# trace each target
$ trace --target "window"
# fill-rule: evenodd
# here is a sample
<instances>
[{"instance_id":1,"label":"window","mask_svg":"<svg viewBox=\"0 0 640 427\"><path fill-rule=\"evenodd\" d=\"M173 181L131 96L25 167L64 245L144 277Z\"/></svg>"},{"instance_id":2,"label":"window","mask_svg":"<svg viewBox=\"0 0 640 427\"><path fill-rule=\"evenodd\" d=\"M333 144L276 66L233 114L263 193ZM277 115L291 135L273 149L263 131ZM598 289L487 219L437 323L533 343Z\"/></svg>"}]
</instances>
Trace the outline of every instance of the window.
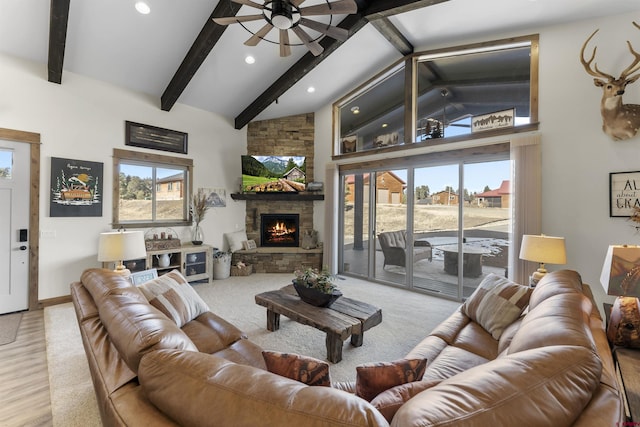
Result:
<instances>
[{"instance_id":1,"label":"window","mask_svg":"<svg viewBox=\"0 0 640 427\"><path fill-rule=\"evenodd\" d=\"M512 126L520 126L520 130L531 130L537 126L538 116L538 36L527 36L425 52L408 56L334 104L335 127L334 155L342 155L383 149L387 152L409 149L415 146L442 144L477 137L487 137L487 132L471 133L478 130L478 122L498 116L500 125L485 125L494 134L512 133Z\"/></svg>"},{"instance_id":2,"label":"window","mask_svg":"<svg viewBox=\"0 0 640 427\"><path fill-rule=\"evenodd\" d=\"M13 152L10 150L0 149L0 178L5 179L12 179L13 156Z\"/></svg>"},{"instance_id":3,"label":"window","mask_svg":"<svg viewBox=\"0 0 640 427\"><path fill-rule=\"evenodd\" d=\"M192 159L188 159L115 149L114 154L114 184L113 227L128 226L144 227L167 226L185 226L190 225L188 202L190 198L191 180L193 165ZM189 189L186 195L183 189Z\"/></svg>"}]
</instances>

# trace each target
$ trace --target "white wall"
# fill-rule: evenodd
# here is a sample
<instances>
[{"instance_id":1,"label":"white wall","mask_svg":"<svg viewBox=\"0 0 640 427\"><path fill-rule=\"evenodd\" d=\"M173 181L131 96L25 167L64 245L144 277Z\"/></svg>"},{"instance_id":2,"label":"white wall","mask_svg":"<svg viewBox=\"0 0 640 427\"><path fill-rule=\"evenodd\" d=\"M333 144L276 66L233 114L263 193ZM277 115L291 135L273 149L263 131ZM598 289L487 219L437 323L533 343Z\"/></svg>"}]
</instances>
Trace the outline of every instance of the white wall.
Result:
<instances>
[{"instance_id":1,"label":"white wall","mask_svg":"<svg viewBox=\"0 0 640 427\"><path fill-rule=\"evenodd\" d=\"M38 133L41 135L41 188L40 221L41 231L55 231L55 238L40 238L40 252L39 299L45 299L69 294L69 283L78 279L85 268L97 266L97 243L99 232L110 230L112 198L112 159L113 147L164 154L170 153L124 146L126 120L172 129L188 133L188 157L194 159L194 187L221 187L227 189L227 207L211 209L202 224L206 243L219 247L223 246L222 234L244 224L244 202L234 202L228 194L237 191L240 174L240 155L246 153L246 131L236 131L232 124L219 116L177 103L169 113L159 109L159 100L64 71L62 86L47 82L45 66L0 55L0 127ZM94 218L49 218L50 157L70 158L104 163L104 181L103 216ZM190 240L188 228L175 228L183 240Z\"/></svg>"},{"instance_id":2,"label":"white wall","mask_svg":"<svg viewBox=\"0 0 640 427\"><path fill-rule=\"evenodd\" d=\"M0 127L40 133L42 138L41 205L41 230L56 231L56 238L42 238L40 246L40 300L69 294L68 286L87 267L96 266L97 236L102 231L110 229L111 213L111 155L114 147L124 148L124 121L129 120L189 132L189 157L195 160L195 187L225 187L228 193L236 191L240 174L239 156L246 151L246 130L236 131L231 123L216 115L178 104L169 112L160 111L159 100L82 77L65 71L62 86L46 82L46 67L0 55ZM579 52L583 42L594 29L601 28L594 42L598 45L598 63L602 69L616 75L630 63L631 57L624 42L629 38L640 51L640 32L632 27L631 21L639 19L628 14L554 27L526 29L512 34L498 34L464 42L490 40L512 35L540 34L540 126L543 148L543 232L550 235L566 236L569 261L565 267L580 271L584 281L591 284L598 300L608 299L597 282L607 246L612 243L640 243L640 237L626 219L608 217L608 172L640 170L640 136L625 142L614 142L602 133L599 106L601 93L579 63ZM102 218L52 218L48 217L50 161L51 156L105 162L105 195ZM244 202L235 202L227 194L227 206L208 213L204 225L206 242L219 247L223 246L222 234L244 224ZM323 180L326 163L331 161L332 139L331 106L326 106L315 113L316 127L315 167L317 180ZM314 223L322 237L324 230L324 202L315 202ZM640 103L640 82L628 88L625 101ZM189 239L187 229L179 230L184 241Z\"/></svg>"},{"instance_id":3,"label":"white wall","mask_svg":"<svg viewBox=\"0 0 640 427\"><path fill-rule=\"evenodd\" d=\"M640 170L640 135L626 142L614 142L601 131L600 103L601 89L595 87L592 78L586 74L579 60L580 50L584 41L597 28L601 28L593 42L599 46L597 61L601 70L617 75L630 64L632 59L625 42L630 39L640 52L640 32L632 26L631 21L640 19L627 14L554 27L526 29L513 34L498 34L464 42L455 45L536 33L540 34L540 57L539 100L540 132L542 136L543 187L542 228L545 234L566 237L568 263L564 266L548 266L549 271L564 268L574 269L581 273L584 282L590 284L598 301L610 300L599 284L599 277L607 247L614 243L640 244L640 235L624 218L609 218L609 172ZM331 105L316 113L316 170L325 170L319 166L331 161ZM628 87L624 98L627 103L640 103L640 82Z\"/></svg>"}]
</instances>

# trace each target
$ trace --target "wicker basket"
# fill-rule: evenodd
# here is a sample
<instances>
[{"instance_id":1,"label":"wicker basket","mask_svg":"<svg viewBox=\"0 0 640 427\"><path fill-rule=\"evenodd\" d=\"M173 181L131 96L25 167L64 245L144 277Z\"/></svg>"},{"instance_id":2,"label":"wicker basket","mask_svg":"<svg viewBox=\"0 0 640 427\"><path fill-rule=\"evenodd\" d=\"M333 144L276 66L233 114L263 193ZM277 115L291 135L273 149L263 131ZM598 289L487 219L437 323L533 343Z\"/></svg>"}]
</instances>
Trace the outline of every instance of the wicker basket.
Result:
<instances>
[{"instance_id":1,"label":"wicker basket","mask_svg":"<svg viewBox=\"0 0 640 427\"><path fill-rule=\"evenodd\" d=\"M247 264L245 267L241 268L238 267L232 264L230 274L232 276L247 276L251 274L253 269L251 264Z\"/></svg>"}]
</instances>

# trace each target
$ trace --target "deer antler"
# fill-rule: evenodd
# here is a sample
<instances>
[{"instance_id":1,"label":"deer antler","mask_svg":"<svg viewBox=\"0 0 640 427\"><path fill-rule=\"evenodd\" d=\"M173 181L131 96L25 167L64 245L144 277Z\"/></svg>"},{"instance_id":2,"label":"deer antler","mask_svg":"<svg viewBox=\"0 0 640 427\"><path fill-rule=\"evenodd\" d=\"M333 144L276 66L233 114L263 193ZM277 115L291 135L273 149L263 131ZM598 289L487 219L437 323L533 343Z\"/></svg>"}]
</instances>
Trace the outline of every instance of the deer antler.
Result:
<instances>
[{"instance_id":1,"label":"deer antler","mask_svg":"<svg viewBox=\"0 0 640 427\"><path fill-rule=\"evenodd\" d=\"M580 56L580 60L587 73L592 76L606 79L615 80L613 76L603 72L598 69L597 64L595 64L595 70L591 68L591 63L594 61L597 49L597 46L593 48L592 54L589 60L587 62L584 56L585 50L588 44L595 35L599 30L597 29L589 36L583 45L581 51Z\"/></svg>"},{"instance_id":2,"label":"deer antler","mask_svg":"<svg viewBox=\"0 0 640 427\"><path fill-rule=\"evenodd\" d=\"M627 44L631 53L634 57L634 61L624 70L622 72L620 78L626 80L630 75L634 73L640 69L640 54L634 50L630 42L627 40ZM635 21L631 21L636 28L640 29L640 27ZM635 81L640 76L636 76L631 80Z\"/></svg>"}]
</instances>

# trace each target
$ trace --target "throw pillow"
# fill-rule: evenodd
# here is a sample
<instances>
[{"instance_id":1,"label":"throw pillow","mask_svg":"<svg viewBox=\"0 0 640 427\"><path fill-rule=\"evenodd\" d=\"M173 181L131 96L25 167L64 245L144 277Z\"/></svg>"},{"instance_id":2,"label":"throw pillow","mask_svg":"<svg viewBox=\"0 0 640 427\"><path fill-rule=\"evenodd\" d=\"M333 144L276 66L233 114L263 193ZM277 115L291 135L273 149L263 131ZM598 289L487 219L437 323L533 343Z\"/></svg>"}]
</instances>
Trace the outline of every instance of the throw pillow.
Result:
<instances>
[{"instance_id":1,"label":"throw pillow","mask_svg":"<svg viewBox=\"0 0 640 427\"><path fill-rule=\"evenodd\" d=\"M176 269L157 278L138 286L150 304L158 309L177 324L180 328L203 313L210 311L209 307L195 291L181 273Z\"/></svg>"},{"instance_id":2,"label":"throw pillow","mask_svg":"<svg viewBox=\"0 0 640 427\"><path fill-rule=\"evenodd\" d=\"M329 364L314 358L294 354L271 351L263 351L262 354L266 364L268 371L303 383L312 386L325 386L329 387L331 385L329 371Z\"/></svg>"},{"instance_id":3,"label":"throw pillow","mask_svg":"<svg viewBox=\"0 0 640 427\"><path fill-rule=\"evenodd\" d=\"M515 283L506 278L490 273L483 280L471 296L465 301L461 311L492 335L494 339L498 340L507 326L517 320L528 304L532 288Z\"/></svg>"},{"instance_id":4,"label":"throw pillow","mask_svg":"<svg viewBox=\"0 0 640 427\"><path fill-rule=\"evenodd\" d=\"M238 232L225 233L224 235L226 239L229 246L229 249L232 253L243 249L243 242L248 240L247 236L246 231L236 231Z\"/></svg>"},{"instance_id":5,"label":"throw pillow","mask_svg":"<svg viewBox=\"0 0 640 427\"><path fill-rule=\"evenodd\" d=\"M422 379L426 369L427 359L401 359L393 362L381 362L361 365L357 367L356 386L355 394L360 397L370 402L380 393L393 387Z\"/></svg>"}]
</instances>

